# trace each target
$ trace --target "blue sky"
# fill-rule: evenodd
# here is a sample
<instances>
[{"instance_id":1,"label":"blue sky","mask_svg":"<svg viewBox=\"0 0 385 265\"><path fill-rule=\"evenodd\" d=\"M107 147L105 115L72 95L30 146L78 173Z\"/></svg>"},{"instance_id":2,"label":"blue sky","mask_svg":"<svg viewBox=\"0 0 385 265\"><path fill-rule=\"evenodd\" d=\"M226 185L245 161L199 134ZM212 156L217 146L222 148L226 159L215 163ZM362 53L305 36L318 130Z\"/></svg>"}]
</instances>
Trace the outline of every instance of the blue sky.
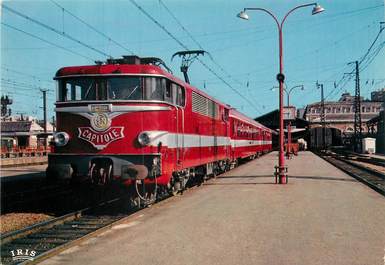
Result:
<instances>
[{"instance_id":1,"label":"blue sky","mask_svg":"<svg viewBox=\"0 0 385 265\"><path fill-rule=\"evenodd\" d=\"M135 0L139 5L177 39L190 49L199 49L198 44L212 55L213 61L207 55L200 59L229 84L230 88L197 61L190 67L190 83L250 116L255 117L277 108L278 102L278 90L270 91L277 84L275 77L278 71L278 37L277 28L272 18L261 12L249 12L250 21L240 20L235 15L245 7L262 7L270 10L281 20L289 9L308 2L293 0L269 1L265 0L241 1L212 0L208 1L194 0ZM354 94L354 78L347 82L347 76L341 81L344 74L352 71L353 66L346 63L362 59L380 30L380 22L384 20L384 0L324 0L319 2L327 11L312 17L310 7L297 10L289 16L284 26L284 70L287 86L304 85L305 91L296 90L291 95L290 102L299 108L320 99L320 91L316 89L316 81L323 83L328 100L336 100L344 90ZM179 44L139 10L130 0L122 1L66 1L58 0L24 1L2 1L3 5L41 22L106 54L118 57L132 52L140 56L154 56L163 59L178 77L183 77L179 71L180 59L171 60L172 53L184 49ZM24 113L42 118L42 94L39 88L49 89L48 96L49 117L53 116L55 96L55 84L52 79L58 69L64 66L93 64L93 60L106 60L105 56L2 8L1 13L1 49L1 95L11 95L14 101L12 107L13 113ZM385 49L380 49L384 41L384 30L361 66L361 95L369 98L370 92L385 87ZM109 37L109 39L94 31L71 16L67 10ZM189 33L185 32L168 12L169 9ZM51 43L34 38L26 33L36 36ZM232 90L237 90L243 98Z\"/></svg>"}]
</instances>

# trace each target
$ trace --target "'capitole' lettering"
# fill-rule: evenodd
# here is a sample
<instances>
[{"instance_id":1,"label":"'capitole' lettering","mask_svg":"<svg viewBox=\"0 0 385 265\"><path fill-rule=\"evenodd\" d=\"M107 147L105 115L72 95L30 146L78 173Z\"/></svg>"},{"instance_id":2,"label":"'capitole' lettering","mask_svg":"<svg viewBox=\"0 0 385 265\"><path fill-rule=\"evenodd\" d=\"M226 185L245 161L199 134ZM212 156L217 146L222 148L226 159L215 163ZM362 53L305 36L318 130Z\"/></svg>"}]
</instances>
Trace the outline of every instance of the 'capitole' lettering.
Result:
<instances>
[{"instance_id":1,"label":"'capitole' lettering","mask_svg":"<svg viewBox=\"0 0 385 265\"><path fill-rule=\"evenodd\" d=\"M107 130L102 132L98 132L93 129L89 127L79 127L78 129L79 133L78 137L90 143L96 148L99 150L103 149L110 143L124 137L123 131L124 127L111 127Z\"/></svg>"}]
</instances>

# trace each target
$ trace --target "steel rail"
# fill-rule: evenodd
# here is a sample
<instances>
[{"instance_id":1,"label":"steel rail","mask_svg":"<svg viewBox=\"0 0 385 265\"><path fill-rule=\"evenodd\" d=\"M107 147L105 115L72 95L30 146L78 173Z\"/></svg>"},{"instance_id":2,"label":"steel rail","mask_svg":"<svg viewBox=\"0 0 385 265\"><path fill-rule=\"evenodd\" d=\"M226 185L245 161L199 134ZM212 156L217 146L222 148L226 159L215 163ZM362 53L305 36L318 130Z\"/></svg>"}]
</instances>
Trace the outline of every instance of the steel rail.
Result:
<instances>
[{"instance_id":1,"label":"steel rail","mask_svg":"<svg viewBox=\"0 0 385 265\"><path fill-rule=\"evenodd\" d=\"M383 175L379 175L379 172L371 169L346 160L338 156L331 154L313 152L317 155L332 165L366 185L382 195L385 196L385 179Z\"/></svg>"},{"instance_id":2,"label":"steel rail","mask_svg":"<svg viewBox=\"0 0 385 265\"><path fill-rule=\"evenodd\" d=\"M71 242L86 236L127 216L128 215L104 216L101 222L98 217L88 218L87 212L96 211L102 207L109 206L115 202L119 202L122 198L120 197L99 203L95 206L88 207L51 219L14 231L1 235L1 246L2 252L18 246L45 246L39 252L32 262L36 262L44 257L48 254L64 249L64 247L68 247ZM6 257L2 254L2 264L13 264L11 257ZM31 264L30 260L26 261L20 264ZM70 224L76 222L79 221L79 225ZM85 224L85 228L81 227L82 223ZM65 225L70 223L69 227ZM34 251L33 247L29 249ZM81 220L83 218L87 221ZM69 230L68 228L72 229L73 231Z\"/></svg>"}]
</instances>

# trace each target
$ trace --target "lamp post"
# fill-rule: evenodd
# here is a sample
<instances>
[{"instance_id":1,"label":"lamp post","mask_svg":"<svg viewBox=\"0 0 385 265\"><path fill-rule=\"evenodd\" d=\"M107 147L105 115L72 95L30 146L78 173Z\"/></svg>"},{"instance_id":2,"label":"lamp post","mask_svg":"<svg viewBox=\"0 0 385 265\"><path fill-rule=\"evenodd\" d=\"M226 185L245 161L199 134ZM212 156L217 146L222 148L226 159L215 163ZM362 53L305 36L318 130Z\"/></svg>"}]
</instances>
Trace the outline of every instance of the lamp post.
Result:
<instances>
[{"instance_id":1,"label":"lamp post","mask_svg":"<svg viewBox=\"0 0 385 265\"><path fill-rule=\"evenodd\" d=\"M291 122L289 119L288 126L288 133L287 150L287 157L290 158L291 146ZM290 93L296 88L301 88L301 90L304 90L304 86L302 85L298 85L293 87L289 90L284 89L287 95L287 106L289 110L290 104Z\"/></svg>"},{"instance_id":2,"label":"lamp post","mask_svg":"<svg viewBox=\"0 0 385 265\"><path fill-rule=\"evenodd\" d=\"M290 157L291 139L291 121L289 120L287 128L288 130L287 148L287 150L286 155L288 159ZM304 86L302 85L297 85L293 87L288 90L284 86L283 89L287 96L287 108L291 107L290 106L290 95L292 91L296 88L301 88L301 90L304 90ZM274 87L271 89L273 92L274 88L278 88L277 87Z\"/></svg>"},{"instance_id":3,"label":"lamp post","mask_svg":"<svg viewBox=\"0 0 385 265\"><path fill-rule=\"evenodd\" d=\"M279 40L279 72L276 77L279 84L279 165L275 167L276 169L275 173L276 179L278 178L278 183L283 184L287 183L287 167L285 167L284 154L284 146L283 117L283 85L285 77L283 73L283 40L282 42L283 34L282 29L287 17L294 11L300 8L311 6L314 6L312 11L312 15L314 15L324 11L322 7L316 3L306 4L297 6L288 11L281 22L279 22L275 15L269 11L263 8L244 8L237 16L242 19L248 20L250 18L246 12L248 10L262 11L266 13L272 17L276 23L278 28Z\"/></svg>"},{"instance_id":4,"label":"lamp post","mask_svg":"<svg viewBox=\"0 0 385 265\"><path fill-rule=\"evenodd\" d=\"M290 95L292 91L296 88L301 88L301 90L304 90L304 85L297 85L293 87L288 90L284 87L283 88L283 89L287 96L287 105L289 108L290 104ZM276 90L274 89L276 88L280 88L276 86L275 86L270 89L272 91Z\"/></svg>"}]
</instances>

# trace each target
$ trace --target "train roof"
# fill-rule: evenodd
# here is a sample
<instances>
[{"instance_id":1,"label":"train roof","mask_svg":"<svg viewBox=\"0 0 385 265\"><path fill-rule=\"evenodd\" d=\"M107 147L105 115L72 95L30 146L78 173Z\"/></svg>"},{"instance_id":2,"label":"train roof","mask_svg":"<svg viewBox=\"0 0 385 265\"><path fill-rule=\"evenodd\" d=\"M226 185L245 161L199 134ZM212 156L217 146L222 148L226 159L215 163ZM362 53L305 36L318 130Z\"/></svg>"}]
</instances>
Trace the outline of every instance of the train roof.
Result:
<instances>
[{"instance_id":1,"label":"train roof","mask_svg":"<svg viewBox=\"0 0 385 265\"><path fill-rule=\"evenodd\" d=\"M139 65L117 64L105 64L101 65L92 65L74 66L64 67L58 70L56 74L55 79L72 76L102 75L120 75L129 74L160 75L168 77L172 75L159 67L154 65Z\"/></svg>"},{"instance_id":2,"label":"train roof","mask_svg":"<svg viewBox=\"0 0 385 265\"><path fill-rule=\"evenodd\" d=\"M236 118L240 119L241 120L249 123L253 125L255 125L269 131L273 131L271 129L256 121L250 118L233 108L232 108L230 112L230 116Z\"/></svg>"}]
</instances>

